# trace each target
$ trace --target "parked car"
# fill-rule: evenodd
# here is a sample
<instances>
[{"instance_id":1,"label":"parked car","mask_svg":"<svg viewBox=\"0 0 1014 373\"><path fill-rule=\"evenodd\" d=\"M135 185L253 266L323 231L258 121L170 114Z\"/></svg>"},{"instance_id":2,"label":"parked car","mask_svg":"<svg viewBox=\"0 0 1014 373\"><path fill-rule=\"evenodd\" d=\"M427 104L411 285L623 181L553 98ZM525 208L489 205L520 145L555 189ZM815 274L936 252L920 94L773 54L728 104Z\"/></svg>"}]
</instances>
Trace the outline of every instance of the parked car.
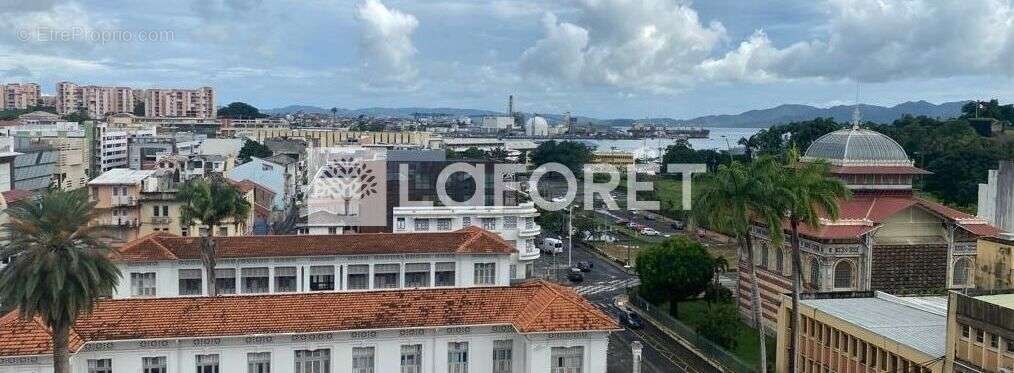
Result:
<instances>
[{"instance_id":1,"label":"parked car","mask_svg":"<svg viewBox=\"0 0 1014 373\"><path fill-rule=\"evenodd\" d=\"M632 329L640 329L642 326L642 320L638 314L629 310L622 310L619 318L621 324L626 326Z\"/></svg>"},{"instance_id":2,"label":"parked car","mask_svg":"<svg viewBox=\"0 0 1014 373\"><path fill-rule=\"evenodd\" d=\"M645 227L640 230L641 235L652 236L656 236L660 234L661 233L652 228L649 227Z\"/></svg>"},{"instance_id":3,"label":"parked car","mask_svg":"<svg viewBox=\"0 0 1014 373\"><path fill-rule=\"evenodd\" d=\"M630 222L628 220L620 218L621 219L618 219L614 222L618 225L626 225Z\"/></svg>"},{"instance_id":4,"label":"parked car","mask_svg":"<svg viewBox=\"0 0 1014 373\"><path fill-rule=\"evenodd\" d=\"M627 225L628 228L633 229L639 229L640 227L640 225L636 223L632 222L629 222Z\"/></svg>"},{"instance_id":5,"label":"parked car","mask_svg":"<svg viewBox=\"0 0 1014 373\"><path fill-rule=\"evenodd\" d=\"M653 215L648 213L644 213L646 214L643 214L645 220L650 221L655 221L657 218Z\"/></svg>"},{"instance_id":6,"label":"parked car","mask_svg":"<svg viewBox=\"0 0 1014 373\"><path fill-rule=\"evenodd\" d=\"M563 252L562 240L555 238L548 237L543 239L543 242L539 249L544 253L551 254L555 255Z\"/></svg>"},{"instance_id":7,"label":"parked car","mask_svg":"<svg viewBox=\"0 0 1014 373\"><path fill-rule=\"evenodd\" d=\"M572 267L567 275L567 279L572 282L581 282L585 279L584 278L580 268Z\"/></svg>"},{"instance_id":8,"label":"parked car","mask_svg":"<svg viewBox=\"0 0 1014 373\"><path fill-rule=\"evenodd\" d=\"M673 221L675 222L671 223L671 227L676 230L683 230L685 226L685 223L681 221Z\"/></svg>"},{"instance_id":9,"label":"parked car","mask_svg":"<svg viewBox=\"0 0 1014 373\"><path fill-rule=\"evenodd\" d=\"M590 272L594 265L591 261L581 261L577 262L576 267L582 271L583 272Z\"/></svg>"}]
</instances>

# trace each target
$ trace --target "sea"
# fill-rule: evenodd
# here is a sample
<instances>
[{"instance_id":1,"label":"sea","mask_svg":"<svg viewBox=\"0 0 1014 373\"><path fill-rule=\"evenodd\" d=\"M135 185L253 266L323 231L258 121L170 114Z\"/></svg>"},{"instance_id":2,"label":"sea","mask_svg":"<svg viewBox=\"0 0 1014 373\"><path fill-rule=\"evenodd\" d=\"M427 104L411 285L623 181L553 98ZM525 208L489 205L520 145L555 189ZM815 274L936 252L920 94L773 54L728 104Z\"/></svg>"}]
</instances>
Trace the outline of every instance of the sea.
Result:
<instances>
[{"instance_id":1,"label":"sea","mask_svg":"<svg viewBox=\"0 0 1014 373\"><path fill-rule=\"evenodd\" d=\"M578 140L594 147L600 151L614 150L632 152L637 159L657 158L660 152L664 153L666 147L676 142L676 139L642 139L640 140ZM762 128L707 128L710 132L708 138L696 138L687 140L695 150L711 149L722 150L739 147L738 142L741 138L748 138L760 131Z\"/></svg>"}]
</instances>

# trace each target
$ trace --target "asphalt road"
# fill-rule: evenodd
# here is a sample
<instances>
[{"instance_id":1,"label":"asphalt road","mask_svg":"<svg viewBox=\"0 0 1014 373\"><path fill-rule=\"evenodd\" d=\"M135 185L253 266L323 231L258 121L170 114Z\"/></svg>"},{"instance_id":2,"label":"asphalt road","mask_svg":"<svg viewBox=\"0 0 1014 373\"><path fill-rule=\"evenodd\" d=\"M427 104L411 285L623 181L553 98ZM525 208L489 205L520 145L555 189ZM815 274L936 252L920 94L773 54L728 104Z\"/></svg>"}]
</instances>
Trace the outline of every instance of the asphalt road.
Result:
<instances>
[{"instance_id":1,"label":"asphalt road","mask_svg":"<svg viewBox=\"0 0 1014 373\"><path fill-rule=\"evenodd\" d=\"M637 278L622 267L597 255L578 244L570 255L566 252L554 256L545 253L535 262L535 275L570 286L596 306L613 317L618 317L621 311L615 303L616 297L625 293L627 287L636 285ZM631 342L636 340L644 343L642 372L649 373L692 372L718 372L647 321L642 329L634 330L627 328L610 336L608 365L608 373L623 373L632 371ZM588 261L594 264L593 270L584 273L584 281L575 284L567 280L568 260L575 264L580 261Z\"/></svg>"}]
</instances>

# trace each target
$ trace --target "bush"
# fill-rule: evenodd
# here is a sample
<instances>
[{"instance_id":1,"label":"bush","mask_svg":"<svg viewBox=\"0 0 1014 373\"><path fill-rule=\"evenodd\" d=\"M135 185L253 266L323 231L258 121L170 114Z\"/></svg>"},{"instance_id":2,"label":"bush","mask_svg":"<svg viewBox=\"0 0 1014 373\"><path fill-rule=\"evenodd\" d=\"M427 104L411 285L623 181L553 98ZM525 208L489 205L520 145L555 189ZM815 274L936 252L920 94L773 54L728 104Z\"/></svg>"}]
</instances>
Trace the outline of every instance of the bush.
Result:
<instances>
[{"instance_id":1,"label":"bush","mask_svg":"<svg viewBox=\"0 0 1014 373\"><path fill-rule=\"evenodd\" d=\"M708 303L731 303L733 298L732 291L725 287L719 284L711 283L705 290L705 298Z\"/></svg>"},{"instance_id":2,"label":"bush","mask_svg":"<svg viewBox=\"0 0 1014 373\"><path fill-rule=\"evenodd\" d=\"M721 303L715 304L710 307L708 316L700 318L695 328L700 335L717 344L725 348L730 349L735 348L737 342L736 338L739 331L739 314L735 305L731 303Z\"/></svg>"}]
</instances>

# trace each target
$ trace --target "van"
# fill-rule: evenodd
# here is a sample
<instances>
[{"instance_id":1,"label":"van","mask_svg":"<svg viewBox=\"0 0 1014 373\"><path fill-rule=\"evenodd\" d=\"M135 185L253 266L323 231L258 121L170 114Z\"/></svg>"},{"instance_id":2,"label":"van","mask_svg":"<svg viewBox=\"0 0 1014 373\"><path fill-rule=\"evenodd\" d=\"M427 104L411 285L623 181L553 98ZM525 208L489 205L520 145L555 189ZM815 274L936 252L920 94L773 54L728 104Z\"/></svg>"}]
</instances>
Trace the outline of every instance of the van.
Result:
<instances>
[{"instance_id":1,"label":"van","mask_svg":"<svg viewBox=\"0 0 1014 373\"><path fill-rule=\"evenodd\" d=\"M550 238L548 237L543 239L543 243L540 250L544 253L553 254L563 253L563 249L562 240L555 238Z\"/></svg>"}]
</instances>

